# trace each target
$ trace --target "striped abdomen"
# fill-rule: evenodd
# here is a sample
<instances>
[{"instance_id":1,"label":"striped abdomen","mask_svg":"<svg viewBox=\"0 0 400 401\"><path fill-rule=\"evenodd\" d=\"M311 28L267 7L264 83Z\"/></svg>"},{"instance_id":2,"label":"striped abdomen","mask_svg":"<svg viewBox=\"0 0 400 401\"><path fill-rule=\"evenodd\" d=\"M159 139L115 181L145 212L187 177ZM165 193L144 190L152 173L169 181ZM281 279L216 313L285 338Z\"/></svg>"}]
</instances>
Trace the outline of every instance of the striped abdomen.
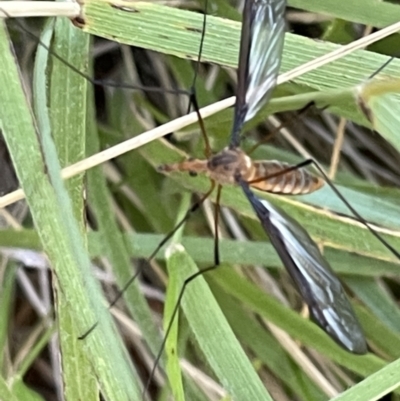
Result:
<instances>
[{"instance_id":1,"label":"striped abdomen","mask_svg":"<svg viewBox=\"0 0 400 401\"><path fill-rule=\"evenodd\" d=\"M272 160L270 161L254 161L254 168L252 176L247 178L247 182L254 188L267 192L293 195L310 193L320 188L325 183L322 179L301 168L284 173L285 170L291 167L291 165L287 163ZM257 182L252 182L252 181L266 177L264 180Z\"/></svg>"}]
</instances>

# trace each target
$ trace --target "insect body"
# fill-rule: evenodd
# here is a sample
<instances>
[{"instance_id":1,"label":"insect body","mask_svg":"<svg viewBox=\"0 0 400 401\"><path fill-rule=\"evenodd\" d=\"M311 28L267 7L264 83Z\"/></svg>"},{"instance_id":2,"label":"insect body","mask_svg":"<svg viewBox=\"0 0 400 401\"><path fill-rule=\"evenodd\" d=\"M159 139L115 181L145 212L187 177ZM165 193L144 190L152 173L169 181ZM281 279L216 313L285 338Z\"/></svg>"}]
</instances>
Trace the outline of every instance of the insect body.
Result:
<instances>
[{"instance_id":1,"label":"insect body","mask_svg":"<svg viewBox=\"0 0 400 401\"><path fill-rule=\"evenodd\" d=\"M281 209L264 200L260 199L252 192L251 188L278 194L303 194L311 192L323 186L323 181L307 172L277 161L253 161L240 148L240 135L244 122L252 118L269 99L272 91L276 85L283 45L285 20L284 21L285 0L246 0L243 17L238 74L238 90L234 116L234 121L229 146L206 160L190 160L175 164L162 166L160 170L165 172L178 171L188 171L192 173L206 173L220 192L222 185L231 184L240 186L249 201L297 288L309 308L312 319L337 342L348 351L358 354L367 353L366 342L361 328L339 280L321 254L317 246L305 230Z\"/></svg>"},{"instance_id":2,"label":"insect body","mask_svg":"<svg viewBox=\"0 0 400 401\"><path fill-rule=\"evenodd\" d=\"M290 194L294 195L310 193L322 187L324 183L322 179L311 174L307 171L302 169L289 170L293 167L287 163L274 160L262 161L254 161L239 148L226 148L208 160L190 160L170 165L161 166L159 169L164 172L179 171L187 171L197 173L204 173L217 183L221 185L232 184L236 184L236 178L237 174L254 188L267 192L278 194Z\"/></svg>"}]
</instances>

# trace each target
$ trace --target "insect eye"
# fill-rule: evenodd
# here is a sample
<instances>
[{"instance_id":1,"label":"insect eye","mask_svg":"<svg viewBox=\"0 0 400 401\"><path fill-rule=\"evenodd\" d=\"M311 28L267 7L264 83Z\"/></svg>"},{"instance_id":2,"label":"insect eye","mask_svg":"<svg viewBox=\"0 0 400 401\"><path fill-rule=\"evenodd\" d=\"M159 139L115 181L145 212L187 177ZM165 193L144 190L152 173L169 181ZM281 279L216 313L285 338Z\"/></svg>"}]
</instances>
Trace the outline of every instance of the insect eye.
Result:
<instances>
[{"instance_id":1,"label":"insect eye","mask_svg":"<svg viewBox=\"0 0 400 401\"><path fill-rule=\"evenodd\" d=\"M196 177L198 175L197 172L193 171L189 171L189 175L192 177Z\"/></svg>"}]
</instances>

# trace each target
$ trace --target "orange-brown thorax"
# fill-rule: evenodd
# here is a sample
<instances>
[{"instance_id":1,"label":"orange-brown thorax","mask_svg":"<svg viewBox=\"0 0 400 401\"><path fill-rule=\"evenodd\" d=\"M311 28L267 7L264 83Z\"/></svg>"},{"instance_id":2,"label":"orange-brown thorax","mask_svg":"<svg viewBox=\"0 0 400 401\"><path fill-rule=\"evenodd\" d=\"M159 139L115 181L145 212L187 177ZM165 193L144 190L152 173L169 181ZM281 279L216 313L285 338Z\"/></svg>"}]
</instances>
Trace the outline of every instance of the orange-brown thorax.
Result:
<instances>
[{"instance_id":1,"label":"orange-brown thorax","mask_svg":"<svg viewBox=\"0 0 400 401\"><path fill-rule=\"evenodd\" d=\"M284 172L292 166L286 163L273 160L271 161L254 161L239 148L232 149L226 148L220 152L213 156L208 160L203 160L195 159L173 164L161 166L160 170L165 172L180 171L186 171L197 174L202 173L207 175L214 181L221 185L236 184L237 176L249 183L252 187L266 192L286 194L304 194L312 192L320 188L324 184L323 180L313 175L306 170L300 169Z\"/></svg>"}]
</instances>

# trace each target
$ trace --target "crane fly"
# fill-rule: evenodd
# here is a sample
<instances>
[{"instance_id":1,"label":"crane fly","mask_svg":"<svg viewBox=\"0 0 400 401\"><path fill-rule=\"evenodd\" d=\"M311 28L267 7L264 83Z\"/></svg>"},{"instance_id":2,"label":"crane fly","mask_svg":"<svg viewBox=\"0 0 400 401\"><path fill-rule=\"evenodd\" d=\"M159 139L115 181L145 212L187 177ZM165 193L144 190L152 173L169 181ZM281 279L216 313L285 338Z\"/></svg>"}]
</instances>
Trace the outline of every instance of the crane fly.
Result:
<instances>
[{"instance_id":1,"label":"crane fly","mask_svg":"<svg viewBox=\"0 0 400 401\"><path fill-rule=\"evenodd\" d=\"M223 185L227 184L240 186L255 212L270 240L302 297L308 306L312 319L343 348L355 354L363 354L367 352L367 346L362 329L340 282L312 239L300 225L280 208L259 197L251 190L255 189L276 194L304 194L313 192L323 185L323 180L302 169L277 161L253 161L240 147L240 136L244 123L249 120L267 103L276 84L283 48L285 25L285 0L245 0L239 57L237 95L234 113L234 119L229 144L226 148L214 155L206 148L206 160L195 159L159 167L162 172L185 171L195 174L205 174L211 179L212 189L216 186L219 194ZM219 257L217 253L215 265L219 265Z\"/></svg>"},{"instance_id":2,"label":"crane fly","mask_svg":"<svg viewBox=\"0 0 400 401\"><path fill-rule=\"evenodd\" d=\"M229 146L216 155L212 155L208 144L206 143L206 160L190 160L160 167L163 172L188 171L192 173L205 173L218 188L219 193L222 185L230 184L240 186L253 208L303 298L309 307L311 316L329 335L346 349L356 353L366 353L366 345L360 326L337 278L311 238L301 226L281 209L267 201L259 198L253 193L252 189L278 194L296 195L310 193L317 190L324 184L323 180L302 169L279 161L253 161L240 148L240 135L244 123L252 118L268 101L275 86L282 53L285 23L284 15L286 0L247 0L244 7L238 73L238 90L234 116L234 121ZM54 56L73 70L93 83L99 83L79 71L52 51ZM159 88L139 88L135 86L124 86L128 88L159 92ZM174 90L169 93L190 95L192 91L178 91ZM116 86L113 82L100 83L110 86ZM121 295L131 282L131 280L123 288ZM201 58L202 41L198 59ZM219 264L218 256L215 263Z\"/></svg>"},{"instance_id":3,"label":"crane fly","mask_svg":"<svg viewBox=\"0 0 400 401\"><path fill-rule=\"evenodd\" d=\"M312 319L345 349L360 354L367 352L366 344L361 328L339 281L307 232L294 220L282 210L269 202L258 197L252 190L289 195L306 194L317 190L325 183L322 179L300 168L278 161L254 161L240 149L240 136L244 123L249 120L267 103L276 84L283 44L285 0L247 0L244 8L238 75L238 94L231 137L228 147L215 155L211 153L209 146L206 146L206 160L191 160L163 166L159 169L164 172L187 171L191 173L208 175L219 194L223 185L233 185L240 186L254 210L302 297L308 305ZM111 86L116 86L109 82L98 82L83 74L67 62L60 60L66 65L93 83ZM132 281L131 279L121 290L119 298ZM190 95L190 91L174 91L169 92ZM158 88L138 88L158 92ZM215 261L219 265L219 257L217 252ZM59 58L56 53L52 52L53 56Z\"/></svg>"}]
</instances>

